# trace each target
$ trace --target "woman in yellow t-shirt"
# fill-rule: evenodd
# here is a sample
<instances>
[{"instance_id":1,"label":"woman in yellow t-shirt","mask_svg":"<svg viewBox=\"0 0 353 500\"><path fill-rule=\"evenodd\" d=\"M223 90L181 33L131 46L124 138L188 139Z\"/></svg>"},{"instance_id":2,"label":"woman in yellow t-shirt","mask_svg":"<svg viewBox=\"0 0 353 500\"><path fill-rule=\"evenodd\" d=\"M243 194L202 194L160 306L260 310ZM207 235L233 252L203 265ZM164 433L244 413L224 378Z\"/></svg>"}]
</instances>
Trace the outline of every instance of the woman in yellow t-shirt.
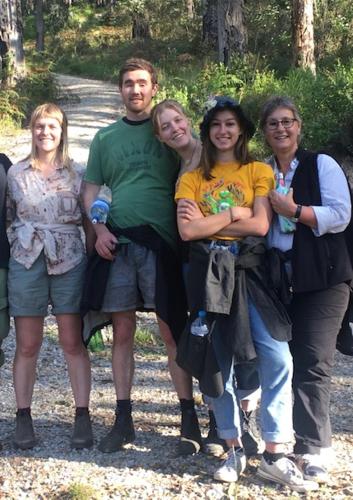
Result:
<instances>
[{"instance_id":1,"label":"woman in yellow t-shirt","mask_svg":"<svg viewBox=\"0 0 353 500\"><path fill-rule=\"evenodd\" d=\"M182 106L178 101L171 99L165 99L154 106L151 112L151 119L155 133L159 140L177 152L180 157L180 170L177 183L183 174L194 170L199 167L202 147L200 139L193 133L190 122ZM244 432L242 438L245 454L249 456L257 455L259 451L259 445L257 441L256 412L260 392L256 361L237 364L235 371L235 380L237 391L237 395L240 401L244 423ZM220 457L228 449L224 440L218 438L215 419L212 407L209 406L209 428L208 433L202 444L203 453ZM184 274L187 273L188 263L188 243L183 244L184 264ZM205 398L206 403L209 399ZM195 430L192 434L196 434Z\"/></svg>"},{"instance_id":2,"label":"woman in yellow t-shirt","mask_svg":"<svg viewBox=\"0 0 353 500\"><path fill-rule=\"evenodd\" d=\"M187 285L192 320L200 309L207 311L207 319L212 325L212 344L223 379L224 393L217 398L212 399L219 437L225 439L229 448L227 460L214 472L215 479L228 482L236 481L247 464L242 445L242 424L233 382L234 367L237 362L250 360L257 356L261 387L261 423L265 449L258 472L261 477L286 485L294 490L302 492L317 488L317 484L304 480L301 473L285 455L286 444L292 439L292 412L291 393L292 361L287 342L290 338L290 323L285 310L271 287L266 266L266 249L264 237L269 230L272 213L267 194L274 188L274 175L268 165L251 160L247 144L255 132L255 127L245 114L239 103L228 97L218 96L209 100L200 129L203 146L199 168L182 176L176 193L179 232L183 240L190 241L190 264Z\"/></svg>"}]
</instances>

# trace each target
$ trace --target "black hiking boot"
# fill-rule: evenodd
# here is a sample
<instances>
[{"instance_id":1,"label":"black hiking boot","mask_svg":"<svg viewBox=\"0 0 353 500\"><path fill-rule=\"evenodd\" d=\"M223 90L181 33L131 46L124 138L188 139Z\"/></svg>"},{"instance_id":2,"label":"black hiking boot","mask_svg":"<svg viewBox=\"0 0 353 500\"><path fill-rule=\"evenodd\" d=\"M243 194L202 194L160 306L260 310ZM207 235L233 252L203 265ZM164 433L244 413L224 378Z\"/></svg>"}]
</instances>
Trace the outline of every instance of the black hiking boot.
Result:
<instances>
[{"instance_id":1,"label":"black hiking boot","mask_svg":"<svg viewBox=\"0 0 353 500\"><path fill-rule=\"evenodd\" d=\"M71 448L76 449L80 449L89 448L93 446L93 436L91 422L89 412L87 408L76 408L76 412L73 433L71 439Z\"/></svg>"},{"instance_id":2,"label":"black hiking boot","mask_svg":"<svg viewBox=\"0 0 353 500\"><path fill-rule=\"evenodd\" d=\"M102 438L98 446L99 450L104 453L110 453L115 452L121 450L124 444L130 443L135 440L135 432L132 417L130 413L125 414L116 414L115 422L112 428L106 436Z\"/></svg>"},{"instance_id":3,"label":"black hiking boot","mask_svg":"<svg viewBox=\"0 0 353 500\"><path fill-rule=\"evenodd\" d=\"M223 455L228 449L228 447L224 439L218 437L215 417L213 411L209 410L209 430L207 436L203 442L203 452L207 454L212 456L219 457Z\"/></svg>"},{"instance_id":4,"label":"black hiking boot","mask_svg":"<svg viewBox=\"0 0 353 500\"><path fill-rule=\"evenodd\" d=\"M197 416L196 412L194 408L188 408L190 409L183 410L181 416L181 432L180 439L178 445L178 455L183 456L192 455L197 453L200 451L202 444L202 439Z\"/></svg>"},{"instance_id":5,"label":"black hiking boot","mask_svg":"<svg viewBox=\"0 0 353 500\"><path fill-rule=\"evenodd\" d=\"M15 447L23 450L32 449L36 444L36 440L34 432L30 409L25 409L18 409L16 413L16 423L15 434L14 438L13 443Z\"/></svg>"}]
</instances>

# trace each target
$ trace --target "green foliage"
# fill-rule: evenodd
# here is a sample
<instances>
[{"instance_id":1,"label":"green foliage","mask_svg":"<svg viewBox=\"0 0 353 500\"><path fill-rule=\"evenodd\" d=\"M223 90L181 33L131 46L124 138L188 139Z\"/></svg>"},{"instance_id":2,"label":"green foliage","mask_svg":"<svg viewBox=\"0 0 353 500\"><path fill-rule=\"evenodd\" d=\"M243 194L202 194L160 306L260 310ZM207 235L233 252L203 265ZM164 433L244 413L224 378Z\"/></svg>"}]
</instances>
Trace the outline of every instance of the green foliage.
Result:
<instances>
[{"instance_id":1,"label":"green foliage","mask_svg":"<svg viewBox=\"0 0 353 500\"><path fill-rule=\"evenodd\" d=\"M92 487L86 484L78 483L73 483L68 487L66 492L62 494L61 498L68 500L98 500L102 498L100 493L98 492Z\"/></svg>"},{"instance_id":2,"label":"green foliage","mask_svg":"<svg viewBox=\"0 0 353 500\"><path fill-rule=\"evenodd\" d=\"M22 96L26 96L25 106L23 110L26 117L28 117L36 106L45 102L52 102L56 100L58 96L58 92L53 73L43 70L45 71L37 71L29 74L17 84L17 92Z\"/></svg>"},{"instance_id":3,"label":"green foliage","mask_svg":"<svg viewBox=\"0 0 353 500\"><path fill-rule=\"evenodd\" d=\"M19 93L14 90L10 89L0 90L0 116L1 128L6 127L13 125L20 125L25 116L23 108L24 108L26 100L24 97L20 97Z\"/></svg>"},{"instance_id":4,"label":"green foliage","mask_svg":"<svg viewBox=\"0 0 353 500\"><path fill-rule=\"evenodd\" d=\"M46 18L47 28L46 44L57 71L116 81L119 68L124 60L131 56L147 58L160 69L160 89L157 100L169 97L177 99L187 109L196 130L202 115L203 104L210 94L228 94L240 100L253 120L257 122L261 105L267 97L273 94L287 95L293 98L300 110L303 118L303 144L314 149L332 146L353 153L353 74L353 61L350 56L353 43L353 4L351 0L316 0L315 5L315 31L318 72L316 79L311 73L291 68L291 0L246 0L245 7L249 51L244 59L233 59L228 68L214 62L216 57L202 45L202 0L194 0L195 12L194 20L188 17L186 2L178 0L121 0L113 6L108 2L98 8L95 2L82 1L77 1L69 8L59 1L47 2ZM50 73L47 81L44 75L31 77L17 92L30 94L30 103L55 98L55 87ZM132 20L137 13L149 22L152 35L151 40L131 40ZM23 106L11 104L16 100L13 94L0 101L2 109L11 110L20 119L16 109L23 113ZM261 134L257 134L252 142L255 153L262 157L266 151ZM30 16L26 21L27 38L33 39L34 21Z\"/></svg>"},{"instance_id":5,"label":"green foliage","mask_svg":"<svg viewBox=\"0 0 353 500\"><path fill-rule=\"evenodd\" d=\"M55 102L58 96L58 89L56 84L54 75L51 71L47 63L43 61L43 56L36 56L32 61L33 66L37 69L32 69L30 64L28 68L27 75L23 79L18 81L14 89L0 89L0 119L2 127L17 126L23 125L29 117L32 111L36 106L45 102Z\"/></svg>"},{"instance_id":6,"label":"green foliage","mask_svg":"<svg viewBox=\"0 0 353 500\"><path fill-rule=\"evenodd\" d=\"M181 102L191 118L195 129L202 118L202 112L203 104L209 95L216 94L229 95L238 99L254 122L258 123L261 107L265 100L272 95L281 95L291 97L296 104L303 120L303 146L313 149L331 148L353 155L353 64L345 66L338 63L333 71L319 71L315 78L310 71L295 69L290 70L285 77L281 78L275 75L274 70L254 70L244 64L230 69L213 64L208 65L189 83L173 79L166 81L159 98L173 97ZM254 152L261 159L268 153L260 132L258 132L252 144Z\"/></svg>"},{"instance_id":7,"label":"green foliage","mask_svg":"<svg viewBox=\"0 0 353 500\"><path fill-rule=\"evenodd\" d=\"M138 326L136 330L135 337L135 345L139 347L152 349L153 348L162 347L163 343L159 335L156 335L155 330L145 327Z\"/></svg>"}]
</instances>

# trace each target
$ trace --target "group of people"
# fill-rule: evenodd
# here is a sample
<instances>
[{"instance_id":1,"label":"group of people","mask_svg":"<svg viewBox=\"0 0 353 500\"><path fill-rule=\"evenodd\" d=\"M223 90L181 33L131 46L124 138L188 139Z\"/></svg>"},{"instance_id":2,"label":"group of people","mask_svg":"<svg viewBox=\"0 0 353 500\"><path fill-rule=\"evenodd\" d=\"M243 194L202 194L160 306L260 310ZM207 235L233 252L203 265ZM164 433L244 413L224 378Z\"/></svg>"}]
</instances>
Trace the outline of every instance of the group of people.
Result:
<instances>
[{"instance_id":1,"label":"group of people","mask_svg":"<svg viewBox=\"0 0 353 500\"><path fill-rule=\"evenodd\" d=\"M56 105L45 104L35 109L31 119L32 147L29 157L13 166L1 156L1 206L7 170L7 234L10 246L7 282L9 313L15 319L16 351L14 362L14 383L17 407L14 445L21 449L32 448L37 443L30 411L36 366L43 335L43 322L49 302L58 324L59 338L66 359L76 410L71 446L78 449L94 445L88 404L91 384L89 356L82 340L80 302L87 268L101 289L100 311L110 316L113 328L112 369L117 401L113 426L97 446L102 453L116 452L135 440L131 398L134 369L133 347L137 310L156 311L160 333L166 347L170 375L180 402L181 427L178 451L181 456L204 451L227 451L226 460L215 469L214 479L227 482L236 481L246 466L246 456L259 450L247 427L260 393L261 434L265 447L258 470L259 476L302 492L314 490L329 478L325 458L332 444L329 411L331 374L337 335L347 308L353 272L344 234L351 217L350 189L342 169L329 155L312 153L299 147L302 124L296 105L286 97L271 97L262 108L260 127L273 154L266 163L254 160L248 148L256 128L236 99L218 95L207 101L198 138L178 101L165 100L153 107L153 99L158 90L157 73L150 63L142 59L128 59L119 72L119 88L127 115L97 133L91 146L86 170L69 159L67 148L67 120L64 112ZM210 421L207 439L202 440L192 392L192 377L176 363L177 342L201 309L206 311L207 322L212 323L211 343L223 379L223 392L217 397L204 396L209 408ZM0 227L1 247L0 262L1 338L8 328L6 309L6 275L7 257L4 212ZM107 224L91 224L87 215L103 184L111 189L112 197ZM292 222L290 231L284 232L280 223L281 216ZM286 194L275 189L281 177L287 190ZM87 253L79 227L85 227ZM288 456L288 444L294 441L294 455Z\"/></svg>"}]
</instances>

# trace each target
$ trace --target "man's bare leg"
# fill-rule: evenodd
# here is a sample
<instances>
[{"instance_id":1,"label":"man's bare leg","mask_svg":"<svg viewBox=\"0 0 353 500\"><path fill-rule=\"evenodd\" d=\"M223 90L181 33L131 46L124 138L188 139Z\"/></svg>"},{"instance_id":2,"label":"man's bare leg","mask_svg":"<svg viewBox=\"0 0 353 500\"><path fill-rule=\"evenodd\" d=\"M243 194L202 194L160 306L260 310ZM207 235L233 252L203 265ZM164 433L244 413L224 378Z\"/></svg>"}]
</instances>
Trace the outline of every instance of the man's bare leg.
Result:
<instances>
[{"instance_id":1,"label":"man's bare leg","mask_svg":"<svg viewBox=\"0 0 353 500\"><path fill-rule=\"evenodd\" d=\"M124 444L131 442L135 439L135 434L131 414L131 401L130 397L134 372L134 358L133 351L136 326L136 316L135 311L126 311L124 312L117 312L112 314L113 332L112 363L113 376L117 400L117 406L115 422L110 432L101 441L98 447L101 452L108 453L120 450Z\"/></svg>"}]
</instances>

